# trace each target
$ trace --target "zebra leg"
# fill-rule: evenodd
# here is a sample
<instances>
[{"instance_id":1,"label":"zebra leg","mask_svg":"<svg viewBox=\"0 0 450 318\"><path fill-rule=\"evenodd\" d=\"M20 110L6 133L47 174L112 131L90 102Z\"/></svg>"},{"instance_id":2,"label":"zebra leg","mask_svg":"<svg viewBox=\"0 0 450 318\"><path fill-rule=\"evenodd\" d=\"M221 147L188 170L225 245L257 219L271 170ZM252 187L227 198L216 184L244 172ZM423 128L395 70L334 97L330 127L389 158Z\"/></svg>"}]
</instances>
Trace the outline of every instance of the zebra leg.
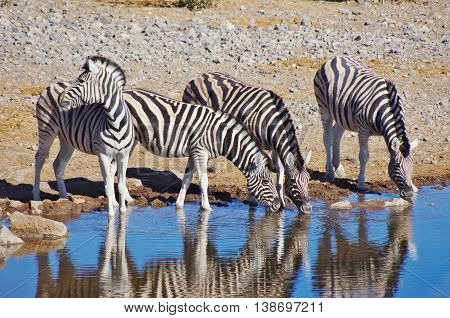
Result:
<instances>
[{"instance_id":1,"label":"zebra leg","mask_svg":"<svg viewBox=\"0 0 450 318\"><path fill-rule=\"evenodd\" d=\"M37 201L41 201L40 192L40 177L41 171L47 157L48 157L48 153L57 135L51 135L46 138L39 136L39 147L35 156L35 177L33 189L33 200Z\"/></svg>"},{"instance_id":2,"label":"zebra leg","mask_svg":"<svg viewBox=\"0 0 450 318\"><path fill-rule=\"evenodd\" d=\"M342 178L346 176L344 168L341 163L340 160L340 145L341 141L344 131L345 130L341 127L336 123L335 123L332 128L333 140L332 157L332 161L334 169L334 173L335 177Z\"/></svg>"},{"instance_id":3,"label":"zebra leg","mask_svg":"<svg viewBox=\"0 0 450 318\"><path fill-rule=\"evenodd\" d=\"M114 178L115 174L116 176L117 168L117 160L115 158L112 160L111 167L111 174L113 177ZM119 207L119 202L117 201L115 197L113 199L113 206L115 207Z\"/></svg>"},{"instance_id":4,"label":"zebra leg","mask_svg":"<svg viewBox=\"0 0 450 318\"><path fill-rule=\"evenodd\" d=\"M74 151L74 147L73 147L63 139L64 138L59 137L60 143L60 150L57 157L53 163L53 166L56 179L59 193L61 198L68 199L68 195L65 184L64 179L64 172L67 165Z\"/></svg>"},{"instance_id":5,"label":"zebra leg","mask_svg":"<svg viewBox=\"0 0 450 318\"><path fill-rule=\"evenodd\" d=\"M211 209L208 198L208 181L207 170L208 154L205 152L197 152L194 156L194 162L198 175L200 185L201 193L201 203L202 209L206 211L210 211Z\"/></svg>"},{"instance_id":6,"label":"zebra leg","mask_svg":"<svg viewBox=\"0 0 450 318\"><path fill-rule=\"evenodd\" d=\"M359 152L360 170L358 180L357 189L361 190L365 190L367 189L365 183L365 173L366 165L369 159L369 155L368 144L369 136L366 132L362 131L360 131L358 135L359 141L360 150Z\"/></svg>"},{"instance_id":7,"label":"zebra leg","mask_svg":"<svg viewBox=\"0 0 450 318\"><path fill-rule=\"evenodd\" d=\"M185 169L185 173L182 181L182 185L176 202L176 208L181 210L182 209L183 209L185 198L185 196L190 185L192 181L193 174L195 170L195 165L194 167L193 161L191 157L189 157L189 159Z\"/></svg>"},{"instance_id":8,"label":"zebra leg","mask_svg":"<svg viewBox=\"0 0 450 318\"><path fill-rule=\"evenodd\" d=\"M332 119L327 116L322 116L323 134L323 142L325 147L326 155L326 162L325 171L326 169L325 179L329 181L334 181L334 174L332 160L332 148L333 138L332 123L333 123Z\"/></svg>"},{"instance_id":9,"label":"zebra leg","mask_svg":"<svg viewBox=\"0 0 450 318\"><path fill-rule=\"evenodd\" d=\"M272 151L272 162L274 163L277 175L277 183L276 187L280 201L281 201L281 207L285 207L284 193L283 189L284 185L284 176L285 170L282 162L276 151Z\"/></svg>"},{"instance_id":10,"label":"zebra leg","mask_svg":"<svg viewBox=\"0 0 450 318\"><path fill-rule=\"evenodd\" d=\"M130 196L127 186L125 189L125 200L127 204L130 204L134 202L134 199ZM117 170L117 162L115 159L112 161L111 168L111 173L113 177L113 179L116 174ZM117 201L115 197L114 197L113 201L114 207L118 207L119 206L119 202Z\"/></svg>"},{"instance_id":11,"label":"zebra leg","mask_svg":"<svg viewBox=\"0 0 450 318\"><path fill-rule=\"evenodd\" d=\"M106 197L107 195L108 205L108 216L112 217L113 215L114 217L114 208L113 201L115 196L114 189L114 176L111 175L111 169L112 159L108 156L105 154L101 153L99 156L99 160L102 174L103 175Z\"/></svg>"},{"instance_id":12,"label":"zebra leg","mask_svg":"<svg viewBox=\"0 0 450 318\"><path fill-rule=\"evenodd\" d=\"M129 154L127 153L125 154L121 154L116 157L118 168L117 172L118 178L119 203L119 209L120 213L125 213L126 211L126 205L125 201L126 194L128 194L126 182L126 172L128 165L129 158ZM113 174L111 178L114 178Z\"/></svg>"}]
</instances>

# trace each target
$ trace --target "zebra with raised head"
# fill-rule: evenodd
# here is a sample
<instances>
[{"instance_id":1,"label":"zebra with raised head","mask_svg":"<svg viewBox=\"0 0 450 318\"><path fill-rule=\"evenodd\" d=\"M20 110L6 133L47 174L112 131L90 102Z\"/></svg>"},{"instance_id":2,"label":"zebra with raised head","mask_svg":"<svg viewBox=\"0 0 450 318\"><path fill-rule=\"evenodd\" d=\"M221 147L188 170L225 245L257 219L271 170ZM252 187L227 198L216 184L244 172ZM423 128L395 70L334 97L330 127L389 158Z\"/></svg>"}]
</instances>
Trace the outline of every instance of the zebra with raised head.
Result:
<instances>
[{"instance_id":1,"label":"zebra with raised head","mask_svg":"<svg viewBox=\"0 0 450 318\"><path fill-rule=\"evenodd\" d=\"M278 210L280 205L270 171L270 160L262 151L245 128L232 117L225 113L201 106L184 103L141 89L125 90L125 100L132 113L137 138L148 151L159 156L176 158L189 157L182 183L181 189L176 202L177 208L182 208L187 190L191 182L194 171L198 173L201 191L201 205L204 210L211 210L208 198L207 187L208 189L207 164L208 159L223 156L232 162L246 177L249 192L256 197L257 201L272 211Z\"/></svg>"},{"instance_id":2,"label":"zebra with raised head","mask_svg":"<svg viewBox=\"0 0 450 318\"><path fill-rule=\"evenodd\" d=\"M410 197L418 189L412 184L413 158L411 151L417 146L417 139L410 143L406 133L405 114L402 100L393 83L376 75L360 62L350 57L336 57L322 65L316 73L314 80L314 90L319 107L324 131L323 137L326 153L326 178L333 181L335 177L345 177L345 171L340 162L340 141L345 130L358 132L360 150L359 154L360 168L357 187L365 191L365 168L369 158L368 143L370 135L382 135L390 152L390 160L388 168L389 177L396 183L402 197Z\"/></svg>"},{"instance_id":3,"label":"zebra with raised head","mask_svg":"<svg viewBox=\"0 0 450 318\"><path fill-rule=\"evenodd\" d=\"M203 74L190 82L185 89L183 95L183 102L204 105L228 113L242 123L263 149L271 151L272 160L277 176L277 190L283 206L285 205L283 186L287 195L294 203L300 211L308 213L312 210L309 203L308 188L309 174L305 168L311 157L310 151L304 161L300 151L291 117L281 97L269 90L248 85L228 75L217 72Z\"/></svg>"},{"instance_id":4,"label":"zebra with raised head","mask_svg":"<svg viewBox=\"0 0 450 318\"><path fill-rule=\"evenodd\" d=\"M49 86L42 93L36 105L36 116L38 123L39 146L35 158L35 179L33 191L34 200L40 200L40 173L53 141L58 136L60 143L60 151L53 165L59 191L62 198L68 198L63 176L66 165L73 153L74 149L98 156L105 185L105 190L108 200L108 214L113 216L114 212L113 206L117 204L114 191L114 175L117 168L120 205L120 213L126 210L125 200L130 199L126 185L126 171L130 153L135 139L133 126L130 112L124 101L123 92L126 80L124 71L115 63L108 59L98 56L88 57L83 67L84 71L74 83L60 83Z\"/></svg>"},{"instance_id":5,"label":"zebra with raised head","mask_svg":"<svg viewBox=\"0 0 450 318\"><path fill-rule=\"evenodd\" d=\"M159 156L176 158L189 157L180 192L176 204L178 208L182 208L187 190L192 180L194 170L198 172L201 190L201 204L203 209L210 210L208 196L207 159L219 156L223 156L229 159L246 177L249 192L255 196L258 202L264 205L270 210L278 210L280 205L271 176L270 168L270 161L242 125L225 113L215 111L206 107L182 103L148 91L135 89L124 90L123 94L126 106L131 111L136 137L147 150ZM59 129L57 96L68 85L64 83L59 83L46 89L40 97L48 102L38 104L40 110L37 116L48 135L52 134ZM61 196L66 195L63 177L64 169L70 158L71 153L62 157L58 156L56 161L61 169L55 169ZM72 110L77 117L89 110L79 107ZM34 186L39 192L39 181Z\"/></svg>"}]
</instances>

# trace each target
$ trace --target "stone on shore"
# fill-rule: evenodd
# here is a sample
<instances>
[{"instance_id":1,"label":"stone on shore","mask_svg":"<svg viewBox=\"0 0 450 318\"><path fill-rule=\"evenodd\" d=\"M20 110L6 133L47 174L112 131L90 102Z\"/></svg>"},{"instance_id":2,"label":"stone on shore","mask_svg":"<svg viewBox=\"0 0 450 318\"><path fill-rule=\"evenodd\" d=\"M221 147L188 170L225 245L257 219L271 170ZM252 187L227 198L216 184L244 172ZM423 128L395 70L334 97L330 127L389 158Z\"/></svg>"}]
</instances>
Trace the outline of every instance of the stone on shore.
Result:
<instances>
[{"instance_id":1,"label":"stone on shore","mask_svg":"<svg viewBox=\"0 0 450 318\"><path fill-rule=\"evenodd\" d=\"M18 212L14 212L10 217L10 230L15 234L25 241L31 240L48 239L56 239L64 237L68 235L67 228L63 223L40 217L41 216L26 215L22 213Z\"/></svg>"},{"instance_id":2,"label":"stone on shore","mask_svg":"<svg viewBox=\"0 0 450 318\"><path fill-rule=\"evenodd\" d=\"M394 198L394 199L390 201L386 201L385 203L385 207L405 207L410 205L411 204L407 201L401 198Z\"/></svg>"},{"instance_id":3,"label":"stone on shore","mask_svg":"<svg viewBox=\"0 0 450 318\"><path fill-rule=\"evenodd\" d=\"M157 208L166 207L167 205L168 204L164 202L159 199L155 199L151 202L151 206L155 208Z\"/></svg>"},{"instance_id":4,"label":"stone on shore","mask_svg":"<svg viewBox=\"0 0 450 318\"><path fill-rule=\"evenodd\" d=\"M24 241L18 237L13 234L8 228L2 225L0 225L0 246L7 246L11 245L20 244L24 243Z\"/></svg>"},{"instance_id":5,"label":"stone on shore","mask_svg":"<svg viewBox=\"0 0 450 318\"><path fill-rule=\"evenodd\" d=\"M331 204L330 207L332 209L344 209L344 210L348 209L352 209L353 205L348 200L344 200Z\"/></svg>"},{"instance_id":6,"label":"stone on shore","mask_svg":"<svg viewBox=\"0 0 450 318\"><path fill-rule=\"evenodd\" d=\"M32 216L33 215L38 215L42 214L43 210L43 202L41 201L32 201L34 200L30 201L30 207Z\"/></svg>"}]
</instances>

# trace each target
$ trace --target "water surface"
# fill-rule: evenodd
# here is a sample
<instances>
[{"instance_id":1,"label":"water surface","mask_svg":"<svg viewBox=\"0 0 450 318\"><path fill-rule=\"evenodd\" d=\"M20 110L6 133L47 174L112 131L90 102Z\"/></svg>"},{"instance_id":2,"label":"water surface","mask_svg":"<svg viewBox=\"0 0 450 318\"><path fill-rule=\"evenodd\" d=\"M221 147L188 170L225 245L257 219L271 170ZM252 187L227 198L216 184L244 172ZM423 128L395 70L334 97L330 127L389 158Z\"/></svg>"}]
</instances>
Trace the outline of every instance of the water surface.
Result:
<instances>
[{"instance_id":1,"label":"water surface","mask_svg":"<svg viewBox=\"0 0 450 318\"><path fill-rule=\"evenodd\" d=\"M69 239L23 250L2 251L11 257L0 261L0 297L448 297L450 293L450 227L449 188L440 191L424 186L414 200L414 207L403 210L363 210L357 207L350 211L332 211L321 201L314 202L312 216L300 215L292 209L274 213L265 213L261 207L251 208L237 200L226 206L214 206L211 213L199 212L197 204L187 204L183 212L176 212L174 205L159 209L134 207L126 214L109 222L105 212L83 213L80 218L66 222L70 233ZM363 199L378 198L389 199L396 195L365 195ZM362 196L352 195L349 200L357 202Z\"/></svg>"}]
</instances>

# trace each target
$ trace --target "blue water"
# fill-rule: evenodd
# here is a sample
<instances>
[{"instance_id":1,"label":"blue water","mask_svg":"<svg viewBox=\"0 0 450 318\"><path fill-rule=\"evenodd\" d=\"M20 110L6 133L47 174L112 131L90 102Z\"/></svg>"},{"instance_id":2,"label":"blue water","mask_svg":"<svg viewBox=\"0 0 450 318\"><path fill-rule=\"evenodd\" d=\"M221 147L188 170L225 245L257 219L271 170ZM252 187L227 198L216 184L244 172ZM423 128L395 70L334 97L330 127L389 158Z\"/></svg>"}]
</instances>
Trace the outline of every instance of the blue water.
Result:
<instances>
[{"instance_id":1,"label":"blue water","mask_svg":"<svg viewBox=\"0 0 450 318\"><path fill-rule=\"evenodd\" d=\"M0 297L420 297L448 297L450 293L450 212L449 200L450 188L439 190L424 186L414 199L414 207L401 210L363 210L357 207L350 211L328 211L326 203L315 201L312 216L299 215L292 208L278 213L265 213L261 207L251 208L239 201L235 201L228 206L214 207L211 213L199 212L197 204L188 204L183 212L177 212L173 206L159 209L133 207L128 213L109 222L105 212L84 213L80 218L66 222L71 236L65 241L39 246L27 246L10 250L0 250ZM352 194L348 199L355 202L362 198ZM388 199L396 196L386 193L381 198ZM377 195L365 195L364 199L381 197Z\"/></svg>"}]
</instances>

